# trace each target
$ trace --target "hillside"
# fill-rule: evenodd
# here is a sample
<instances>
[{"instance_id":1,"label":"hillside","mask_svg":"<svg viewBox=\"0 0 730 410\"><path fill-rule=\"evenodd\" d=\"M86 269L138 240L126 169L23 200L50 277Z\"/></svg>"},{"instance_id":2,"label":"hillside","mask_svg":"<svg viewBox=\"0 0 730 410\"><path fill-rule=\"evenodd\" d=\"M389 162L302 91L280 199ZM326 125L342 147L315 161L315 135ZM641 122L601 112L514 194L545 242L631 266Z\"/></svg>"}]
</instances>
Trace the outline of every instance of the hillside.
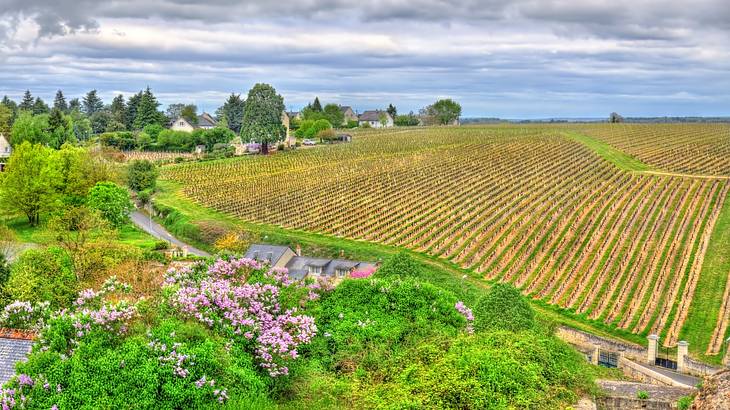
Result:
<instances>
[{"instance_id":1,"label":"hillside","mask_svg":"<svg viewBox=\"0 0 730 410\"><path fill-rule=\"evenodd\" d=\"M162 178L181 185L183 194L194 201L244 221L400 247L447 260L486 279L513 283L533 298L565 310L567 315L619 334L660 334L666 346L674 346L681 337L690 341L693 353L717 361L724 348L716 342L726 330L727 310L721 303L727 276L727 248L720 246L716 226L725 226L730 217L725 204L730 186L726 178L702 174L695 178L690 172L723 171L722 159L712 160L713 167L700 167L713 152L724 152L723 136L727 128L721 125L693 125L662 135L684 149L685 164L665 168L684 175L660 174L665 164L606 137L606 129L632 133L634 128L604 125L496 126L402 130L386 132L370 131L357 135L353 143L306 149L268 157L251 157L203 163L187 163L164 168ZM703 149L686 149L686 134L697 131L705 135ZM636 146L664 128L631 134ZM712 296L695 303L698 291ZM698 313L697 303L702 303L702 314Z\"/></svg>"}]
</instances>

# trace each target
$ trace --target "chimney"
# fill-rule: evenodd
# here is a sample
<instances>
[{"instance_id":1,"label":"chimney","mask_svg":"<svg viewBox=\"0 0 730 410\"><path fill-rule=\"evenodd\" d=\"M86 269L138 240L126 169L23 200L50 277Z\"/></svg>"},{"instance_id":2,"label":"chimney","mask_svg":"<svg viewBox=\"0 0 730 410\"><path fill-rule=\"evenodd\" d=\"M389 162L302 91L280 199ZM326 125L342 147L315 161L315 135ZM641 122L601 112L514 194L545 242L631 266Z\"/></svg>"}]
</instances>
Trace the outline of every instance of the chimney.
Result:
<instances>
[{"instance_id":1,"label":"chimney","mask_svg":"<svg viewBox=\"0 0 730 410\"><path fill-rule=\"evenodd\" d=\"M340 257L343 258L344 258L345 254L343 249L341 249L340 252Z\"/></svg>"},{"instance_id":2,"label":"chimney","mask_svg":"<svg viewBox=\"0 0 730 410\"><path fill-rule=\"evenodd\" d=\"M297 256L301 256L301 247L298 243L296 246L295 253Z\"/></svg>"}]
</instances>

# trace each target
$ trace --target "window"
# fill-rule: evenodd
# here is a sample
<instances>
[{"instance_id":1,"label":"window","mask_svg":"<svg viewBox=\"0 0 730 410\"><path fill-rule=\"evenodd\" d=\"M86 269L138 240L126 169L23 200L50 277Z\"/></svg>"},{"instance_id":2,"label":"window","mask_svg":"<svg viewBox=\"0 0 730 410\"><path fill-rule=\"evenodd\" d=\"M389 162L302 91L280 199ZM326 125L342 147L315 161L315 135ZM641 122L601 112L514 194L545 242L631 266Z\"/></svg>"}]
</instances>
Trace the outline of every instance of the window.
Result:
<instances>
[{"instance_id":1,"label":"window","mask_svg":"<svg viewBox=\"0 0 730 410\"><path fill-rule=\"evenodd\" d=\"M342 268L337 268L336 271L336 275L339 277L344 277L347 275L348 271L348 269Z\"/></svg>"},{"instance_id":2,"label":"window","mask_svg":"<svg viewBox=\"0 0 730 410\"><path fill-rule=\"evenodd\" d=\"M308 268L308 273L311 275L321 275L322 273L322 267L320 266L315 266L309 265Z\"/></svg>"},{"instance_id":3,"label":"window","mask_svg":"<svg viewBox=\"0 0 730 410\"><path fill-rule=\"evenodd\" d=\"M181 126L185 126L185 125L184 121L180 121L179 124Z\"/></svg>"},{"instance_id":4,"label":"window","mask_svg":"<svg viewBox=\"0 0 730 410\"><path fill-rule=\"evenodd\" d=\"M273 262L273 252L268 252L266 258L270 264L271 263Z\"/></svg>"}]
</instances>

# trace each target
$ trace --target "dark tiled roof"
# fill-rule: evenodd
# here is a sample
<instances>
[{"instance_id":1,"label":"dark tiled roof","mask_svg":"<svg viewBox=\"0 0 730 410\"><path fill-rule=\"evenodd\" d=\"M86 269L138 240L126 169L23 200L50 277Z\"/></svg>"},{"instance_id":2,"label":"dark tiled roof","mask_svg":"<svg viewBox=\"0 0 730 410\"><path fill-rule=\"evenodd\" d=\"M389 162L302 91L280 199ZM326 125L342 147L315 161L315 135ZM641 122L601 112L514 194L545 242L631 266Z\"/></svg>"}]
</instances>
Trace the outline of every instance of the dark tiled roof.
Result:
<instances>
[{"instance_id":1,"label":"dark tiled roof","mask_svg":"<svg viewBox=\"0 0 730 410\"><path fill-rule=\"evenodd\" d=\"M351 110L354 112L350 106L340 106L340 108L341 112L345 113L346 111Z\"/></svg>"},{"instance_id":2,"label":"dark tiled roof","mask_svg":"<svg viewBox=\"0 0 730 410\"><path fill-rule=\"evenodd\" d=\"M380 121L380 117L381 113L385 113L386 115L388 114L383 111L375 110L372 110L368 111L364 111L359 117L359 121Z\"/></svg>"},{"instance_id":3,"label":"dark tiled roof","mask_svg":"<svg viewBox=\"0 0 730 410\"><path fill-rule=\"evenodd\" d=\"M259 244L252 244L249 248L244 257L257 260L262 261L269 259L269 255L271 255L270 262L274 266L284 255L289 248L285 246L279 246Z\"/></svg>"},{"instance_id":4,"label":"dark tiled roof","mask_svg":"<svg viewBox=\"0 0 730 410\"><path fill-rule=\"evenodd\" d=\"M25 360L30 352L33 342L32 340L9 338L4 338L0 338L0 384L4 384L15 375L15 367L16 363Z\"/></svg>"},{"instance_id":5,"label":"dark tiled roof","mask_svg":"<svg viewBox=\"0 0 730 410\"><path fill-rule=\"evenodd\" d=\"M198 122L197 126L200 127L215 127L216 123L214 119L208 114L204 113L198 116Z\"/></svg>"}]
</instances>

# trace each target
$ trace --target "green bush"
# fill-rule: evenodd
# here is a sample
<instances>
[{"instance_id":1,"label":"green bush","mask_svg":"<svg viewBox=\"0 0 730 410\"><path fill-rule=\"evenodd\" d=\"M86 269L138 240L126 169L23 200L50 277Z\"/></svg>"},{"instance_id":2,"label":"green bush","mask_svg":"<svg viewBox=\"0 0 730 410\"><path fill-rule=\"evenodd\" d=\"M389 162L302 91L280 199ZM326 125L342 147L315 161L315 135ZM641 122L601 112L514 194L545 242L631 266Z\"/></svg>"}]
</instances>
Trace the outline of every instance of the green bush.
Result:
<instances>
[{"instance_id":1,"label":"green bush","mask_svg":"<svg viewBox=\"0 0 730 410\"><path fill-rule=\"evenodd\" d=\"M637 398L641 400L645 400L649 399L649 394L648 392L643 390L638 390L636 396L637 394Z\"/></svg>"},{"instance_id":2,"label":"green bush","mask_svg":"<svg viewBox=\"0 0 730 410\"><path fill-rule=\"evenodd\" d=\"M97 183L89 192L87 202L89 208L99 211L104 219L106 219L113 227L120 227L129 222L129 214L134 208L127 190L112 182L107 181Z\"/></svg>"},{"instance_id":3,"label":"green bush","mask_svg":"<svg viewBox=\"0 0 730 410\"><path fill-rule=\"evenodd\" d=\"M515 287L509 284L497 283L479 300L473 310L475 318L474 323L474 327L477 332L482 331L505 330L516 332L533 328L535 325L534 312L528 302Z\"/></svg>"},{"instance_id":4,"label":"green bush","mask_svg":"<svg viewBox=\"0 0 730 410\"><path fill-rule=\"evenodd\" d=\"M677 409L680 410L686 410L690 409L691 406L693 401L693 397L691 396L682 396L677 402Z\"/></svg>"},{"instance_id":5,"label":"green bush","mask_svg":"<svg viewBox=\"0 0 730 410\"><path fill-rule=\"evenodd\" d=\"M127 170L127 185L134 191L154 190L157 178L159 173L155 165L151 161L145 160L133 160L130 164Z\"/></svg>"},{"instance_id":6,"label":"green bush","mask_svg":"<svg viewBox=\"0 0 730 410\"><path fill-rule=\"evenodd\" d=\"M405 252L401 252L386 260L374 275L377 277L385 278L392 277L416 277L420 278L422 275L422 270L419 264Z\"/></svg>"},{"instance_id":7,"label":"green bush","mask_svg":"<svg viewBox=\"0 0 730 410\"><path fill-rule=\"evenodd\" d=\"M5 289L9 297L16 300L28 301L34 304L45 301L50 302L53 308L65 307L70 306L75 297L77 289L77 282L73 267L73 261L66 251L56 246L43 249L30 249L24 252L11 267L10 275Z\"/></svg>"}]
</instances>

